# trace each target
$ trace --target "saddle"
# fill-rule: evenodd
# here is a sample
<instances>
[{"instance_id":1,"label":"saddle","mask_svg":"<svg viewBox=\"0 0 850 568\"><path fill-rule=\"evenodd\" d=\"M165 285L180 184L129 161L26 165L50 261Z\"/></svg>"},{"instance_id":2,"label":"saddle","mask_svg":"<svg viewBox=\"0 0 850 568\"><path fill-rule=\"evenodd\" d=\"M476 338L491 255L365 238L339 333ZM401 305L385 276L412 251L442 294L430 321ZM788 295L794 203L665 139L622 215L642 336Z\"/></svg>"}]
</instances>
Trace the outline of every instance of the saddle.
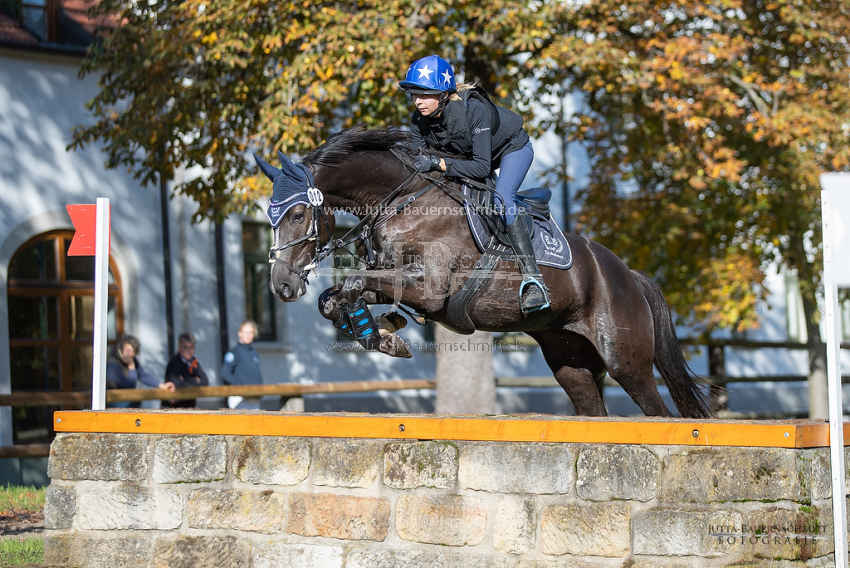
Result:
<instances>
[{"instance_id":1,"label":"saddle","mask_svg":"<svg viewBox=\"0 0 850 568\"><path fill-rule=\"evenodd\" d=\"M467 312L468 303L481 288L492 279L492 271L499 260L514 258L514 253L506 232L506 226L500 208L496 206L494 191L479 189L467 183L463 185L462 191L466 199L465 207L468 222L477 247L482 254L463 286L449 298L447 308L450 324L443 324L459 334L472 334L476 329ZM530 235L538 264L568 270L572 264L572 255L565 236L552 217L549 205L551 191L546 188L533 188L519 191L516 197L518 221L525 223Z\"/></svg>"},{"instance_id":2,"label":"saddle","mask_svg":"<svg viewBox=\"0 0 850 568\"><path fill-rule=\"evenodd\" d=\"M467 218L472 214L477 214L489 236L494 237L498 243L510 247L511 243L507 234L506 225L501 206L496 204L494 192L476 188L470 185L464 185L464 195L468 198L467 209ZM534 233L534 218L543 221L548 221L550 214L549 201L552 195L550 190L546 188L534 188L518 191L516 197L518 219L525 223L530 236ZM470 211L471 207L475 211Z\"/></svg>"}]
</instances>

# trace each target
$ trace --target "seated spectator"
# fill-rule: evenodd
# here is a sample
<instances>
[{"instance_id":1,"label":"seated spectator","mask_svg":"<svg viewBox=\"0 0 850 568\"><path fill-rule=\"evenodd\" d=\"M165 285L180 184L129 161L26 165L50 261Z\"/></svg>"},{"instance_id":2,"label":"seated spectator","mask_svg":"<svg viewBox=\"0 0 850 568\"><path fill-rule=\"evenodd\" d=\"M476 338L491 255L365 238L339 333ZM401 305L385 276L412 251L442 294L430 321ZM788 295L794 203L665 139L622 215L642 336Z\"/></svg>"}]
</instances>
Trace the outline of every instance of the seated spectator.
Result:
<instances>
[{"instance_id":1,"label":"seated spectator","mask_svg":"<svg viewBox=\"0 0 850 568\"><path fill-rule=\"evenodd\" d=\"M161 382L145 370L139 363L137 358L140 352L140 343L136 337L129 335L125 335L118 339L115 350L108 360L106 370L106 389L136 389L138 380L149 387L166 389L170 392L174 392L176 386L170 382ZM140 408L140 402L121 401L123 402L108 403L108 407L128 408Z\"/></svg>"},{"instance_id":2,"label":"seated spectator","mask_svg":"<svg viewBox=\"0 0 850 568\"><path fill-rule=\"evenodd\" d=\"M165 373L165 381L174 384L177 389L189 387L209 386L209 381L206 373L195 356L196 341L193 335L189 333L182 333L178 339L177 353L168 363ZM161 408L193 408L196 404L196 399L176 400L162 400Z\"/></svg>"}]
</instances>

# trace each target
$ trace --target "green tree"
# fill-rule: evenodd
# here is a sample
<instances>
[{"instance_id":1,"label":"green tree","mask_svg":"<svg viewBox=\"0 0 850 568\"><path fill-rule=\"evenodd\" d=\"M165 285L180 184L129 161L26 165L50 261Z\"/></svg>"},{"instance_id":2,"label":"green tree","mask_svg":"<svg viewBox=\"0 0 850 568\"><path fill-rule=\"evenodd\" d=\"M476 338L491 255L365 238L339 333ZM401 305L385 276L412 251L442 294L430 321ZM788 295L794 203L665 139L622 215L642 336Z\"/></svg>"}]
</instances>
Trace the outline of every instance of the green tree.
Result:
<instances>
[{"instance_id":1,"label":"green tree","mask_svg":"<svg viewBox=\"0 0 850 568\"><path fill-rule=\"evenodd\" d=\"M668 291L668 298L679 314L709 330L719 326L742 330L757 325L756 304L768 294L762 283L767 266L777 262L798 273L807 320L812 380L824 380L825 350L820 338L816 294L821 271L820 188L818 177L822 171L850 169L850 49L847 38L850 16L846 2L838 0L812 3L789 0L685 0L674 3L605 0L583 4L570 17L570 30L526 64L540 70L545 85L582 91L589 111L571 124L576 139L583 141L592 158L591 182L583 193L582 226L634 266L649 272Z\"/></svg>"}]
</instances>

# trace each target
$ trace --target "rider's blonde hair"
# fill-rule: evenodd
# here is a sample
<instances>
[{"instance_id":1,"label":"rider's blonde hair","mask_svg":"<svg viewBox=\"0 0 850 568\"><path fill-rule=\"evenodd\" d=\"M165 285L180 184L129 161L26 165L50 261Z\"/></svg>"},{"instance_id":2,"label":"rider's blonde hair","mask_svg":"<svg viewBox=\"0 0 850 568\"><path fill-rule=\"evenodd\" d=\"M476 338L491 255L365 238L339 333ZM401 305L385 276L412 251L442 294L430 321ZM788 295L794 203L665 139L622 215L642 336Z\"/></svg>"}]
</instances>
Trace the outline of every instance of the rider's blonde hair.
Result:
<instances>
[{"instance_id":1,"label":"rider's blonde hair","mask_svg":"<svg viewBox=\"0 0 850 568\"><path fill-rule=\"evenodd\" d=\"M463 100L459 94L459 93L464 91L473 89L478 86L478 82L476 81L471 83L465 82L461 83L457 85L457 91L451 94L448 100Z\"/></svg>"}]
</instances>

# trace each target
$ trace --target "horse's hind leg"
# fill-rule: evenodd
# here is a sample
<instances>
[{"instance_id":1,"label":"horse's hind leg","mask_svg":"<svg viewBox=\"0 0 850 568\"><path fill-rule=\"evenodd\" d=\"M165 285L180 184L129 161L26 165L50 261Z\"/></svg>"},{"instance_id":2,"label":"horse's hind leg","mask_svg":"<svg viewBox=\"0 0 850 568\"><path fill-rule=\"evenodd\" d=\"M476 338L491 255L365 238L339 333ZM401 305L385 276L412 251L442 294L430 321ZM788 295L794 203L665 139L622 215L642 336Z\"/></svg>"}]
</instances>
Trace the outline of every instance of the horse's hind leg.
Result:
<instances>
[{"instance_id":1,"label":"horse's hind leg","mask_svg":"<svg viewBox=\"0 0 850 568\"><path fill-rule=\"evenodd\" d=\"M608 365L608 373L611 378L616 381L633 400L646 416L663 416L668 417L672 415L659 394L655 377L652 370L653 347L651 341L646 347L636 349L630 353L606 353L606 360L611 362Z\"/></svg>"},{"instance_id":2,"label":"horse's hind leg","mask_svg":"<svg viewBox=\"0 0 850 568\"><path fill-rule=\"evenodd\" d=\"M602 394L602 386L605 374L604 365L592 345L586 338L570 333L536 332L530 334L538 343L546 361L560 386L564 389L573 404L576 414L582 416L607 416Z\"/></svg>"},{"instance_id":3,"label":"horse's hind leg","mask_svg":"<svg viewBox=\"0 0 850 568\"><path fill-rule=\"evenodd\" d=\"M646 416L662 416L669 417L673 415L664 403L658 391L656 380L650 366L648 372L637 372L633 371L626 373L613 372L609 370L609 374L624 390L634 401Z\"/></svg>"}]
</instances>

